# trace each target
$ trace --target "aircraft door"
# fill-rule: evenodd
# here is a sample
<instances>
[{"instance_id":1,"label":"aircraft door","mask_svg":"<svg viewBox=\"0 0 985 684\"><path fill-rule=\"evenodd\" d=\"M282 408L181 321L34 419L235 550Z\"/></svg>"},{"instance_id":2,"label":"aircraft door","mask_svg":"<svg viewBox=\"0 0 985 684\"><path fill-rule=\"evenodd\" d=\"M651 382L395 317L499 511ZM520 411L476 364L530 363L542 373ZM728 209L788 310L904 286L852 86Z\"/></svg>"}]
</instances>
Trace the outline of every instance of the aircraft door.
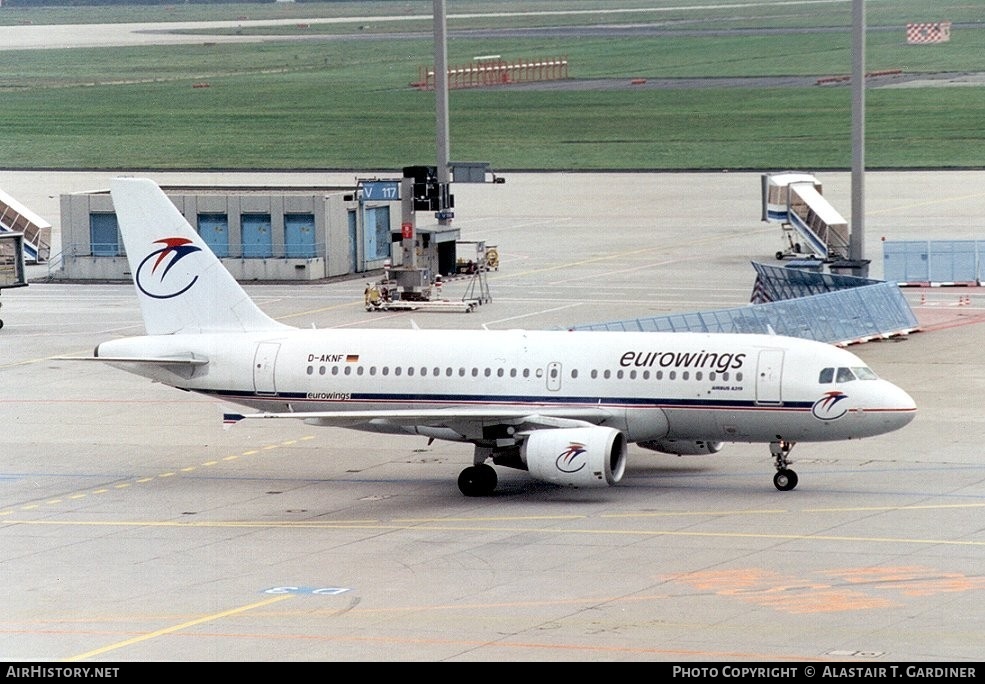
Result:
<instances>
[{"instance_id":1,"label":"aircraft door","mask_svg":"<svg viewBox=\"0 0 985 684\"><path fill-rule=\"evenodd\" d=\"M778 404L782 402L781 386L783 359L784 354L783 350L762 350L759 354L757 364L756 391L756 403Z\"/></svg>"},{"instance_id":2,"label":"aircraft door","mask_svg":"<svg viewBox=\"0 0 985 684\"><path fill-rule=\"evenodd\" d=\"M279 343L262 342L257 345L254 361L254 383L255 391L259 394L276 394L276 389L274 372L276 360L280 345Z\"/></svg>"},{"instance_id":3,"label":"aircraft door","mask_svg":"<svg viewBox=\"0 0 985 684\"><path fill-rule=\"evenodd\" d=\"M546 372L546 379L547 389L551 391L556 391L560 390L562 377L561 376L561 364L558 362L552 362L548 364Z\"/></svg>"}]
</instances>

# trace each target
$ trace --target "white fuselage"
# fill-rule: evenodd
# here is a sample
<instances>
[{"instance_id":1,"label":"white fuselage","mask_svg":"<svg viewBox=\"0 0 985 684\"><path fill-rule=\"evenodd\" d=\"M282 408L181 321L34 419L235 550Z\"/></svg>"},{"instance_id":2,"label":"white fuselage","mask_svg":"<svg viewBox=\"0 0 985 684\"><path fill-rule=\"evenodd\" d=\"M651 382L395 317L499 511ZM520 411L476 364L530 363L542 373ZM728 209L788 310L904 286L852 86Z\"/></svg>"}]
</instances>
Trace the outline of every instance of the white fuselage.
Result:
<instances>
[{"instance_id":1,"label":"white fuselage","mask_svg":"<svg viewBox=\"0 0 985 684\"><path fill-rule=\"evenodd\" d=\"M865 364L851 352L828 344L779 336L685 333L639 333L568 331L408 330L293 330L148 336L101 343L96 354L101 357L155 357L193 355L208 362L194 367L129 364L121 367L167 384L270 412L363 412L400 410L466 412L509 410L544 416L563 416L617 428L632 442L655 439L710 440L735 442L824 441L868 437L900 428L915 416L915 403L901 388L874 376L838 381L836 371L825 381L824 369L865 368ZM380 430L379 424L346 425L357 429Z\"/></svg>"}]
</instances>

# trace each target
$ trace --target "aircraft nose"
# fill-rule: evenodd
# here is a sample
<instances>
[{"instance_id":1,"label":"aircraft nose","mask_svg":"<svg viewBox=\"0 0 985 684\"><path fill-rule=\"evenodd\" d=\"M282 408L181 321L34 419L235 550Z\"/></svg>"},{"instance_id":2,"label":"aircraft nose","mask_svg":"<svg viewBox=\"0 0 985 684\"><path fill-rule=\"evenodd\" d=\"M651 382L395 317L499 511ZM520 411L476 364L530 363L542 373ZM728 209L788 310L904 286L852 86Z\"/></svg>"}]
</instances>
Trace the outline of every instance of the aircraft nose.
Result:
<instances>
[{"instance_id":1,"label":"aircraft nose","mask_svg":"<svg viewBox=\"0 0 985 684\"><path fill-rule=\"evenodd\" d=\"M892 417L890 419L895 425L897 429L908 424L915 418L917 411L916 401L903 389L888 382L889 385L887 395L887 414Z\"/></svg>"}]
</instances>

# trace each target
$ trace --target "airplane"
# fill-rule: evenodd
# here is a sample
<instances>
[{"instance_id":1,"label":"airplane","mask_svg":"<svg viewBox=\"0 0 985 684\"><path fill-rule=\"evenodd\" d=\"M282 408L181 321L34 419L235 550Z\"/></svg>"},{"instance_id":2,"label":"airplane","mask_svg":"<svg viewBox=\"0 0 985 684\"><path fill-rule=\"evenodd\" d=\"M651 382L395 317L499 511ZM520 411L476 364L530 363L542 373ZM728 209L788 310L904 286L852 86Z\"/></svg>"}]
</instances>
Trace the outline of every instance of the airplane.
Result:
<instances>
[{"instance_id":1,"label":"airplane","mask_svg":"<svg viewBox=\"0 0 985 684\"><path fill-rule=\"evenodd\" d=\"M249 419L296 419L308 424L473 444L473 463L460 473L457 486L466 497L492 495L499 481L495 465L523 470L539 481L575 488L601 488L618 484L625 474L628 445L675 455L715 454L727 443L767 443L775 466L774 485L780 492L794 489L799 482L788 455L796 442L824 442L872 437L902 428L914 419L917 408L910 394L874 373L857 355L835 345L772 334L547 330L301 329L280 323L261 311L155 182L140 178L112 178L110 190L147 334L101 342L89 358L170 386L253 409L250 413L224 413L227 426Z\"/></svg>"}]
</instances>

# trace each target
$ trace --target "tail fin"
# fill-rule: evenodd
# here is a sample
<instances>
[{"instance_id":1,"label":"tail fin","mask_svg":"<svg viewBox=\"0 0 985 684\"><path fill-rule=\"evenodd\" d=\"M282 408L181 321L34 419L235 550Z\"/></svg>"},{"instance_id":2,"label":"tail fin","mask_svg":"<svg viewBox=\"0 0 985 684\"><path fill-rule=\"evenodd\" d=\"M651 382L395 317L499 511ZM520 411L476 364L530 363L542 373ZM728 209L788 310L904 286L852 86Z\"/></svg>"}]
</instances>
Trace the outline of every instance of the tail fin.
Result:
<instances>
[{"instance_id":1,"label":"tail fin","mask_svg":"<svg viewBox=\"0 0 985 684\"><path fill-rule=\"evenodd\" d=\"M259 309L157 184L148 179L116 178L111 181L111 195L137 293L147 334L154 335L179 333L274 330L288 327L273 320Z\"/></svg>"}]
</instances>

